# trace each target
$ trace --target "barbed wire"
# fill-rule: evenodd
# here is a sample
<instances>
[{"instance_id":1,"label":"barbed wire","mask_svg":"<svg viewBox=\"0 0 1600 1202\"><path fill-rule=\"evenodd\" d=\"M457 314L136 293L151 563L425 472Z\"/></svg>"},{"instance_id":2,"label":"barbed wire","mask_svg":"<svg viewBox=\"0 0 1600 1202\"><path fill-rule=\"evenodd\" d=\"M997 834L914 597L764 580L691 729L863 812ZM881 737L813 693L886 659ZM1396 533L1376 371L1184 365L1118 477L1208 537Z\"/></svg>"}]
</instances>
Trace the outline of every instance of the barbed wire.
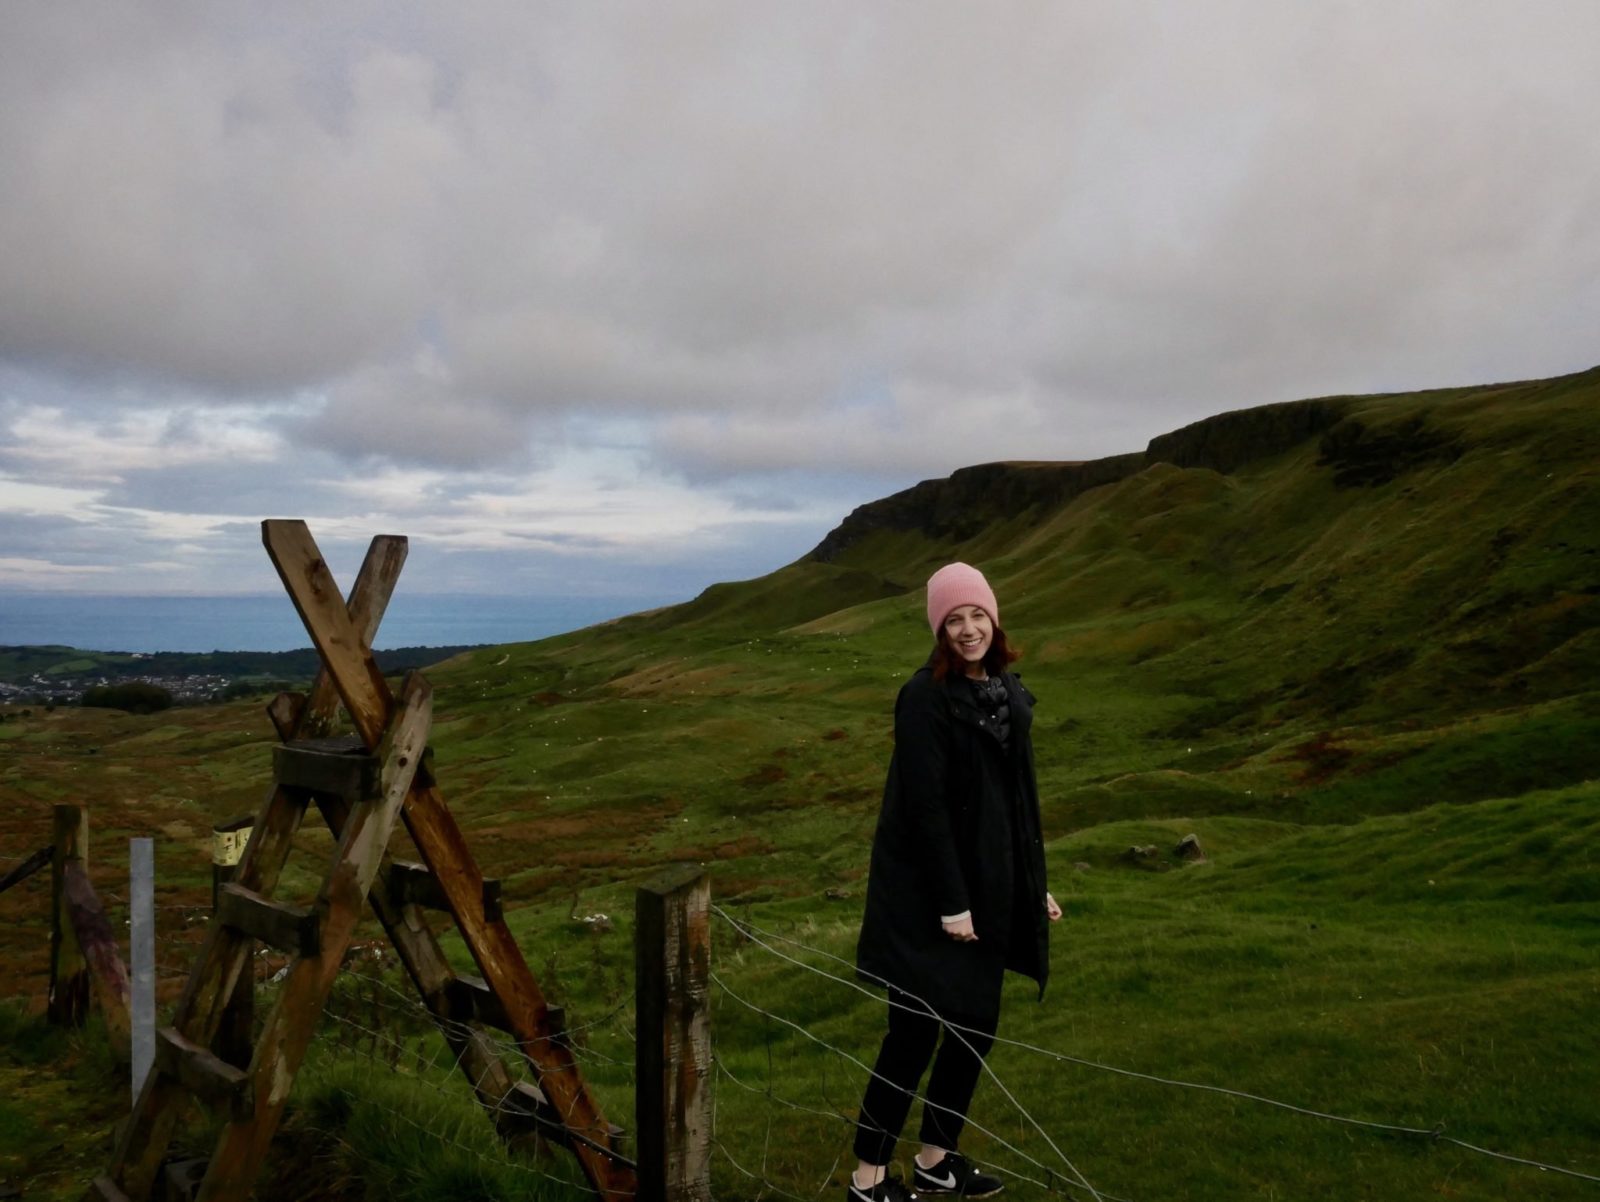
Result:
<instances>
[{"instance_id":1,"label":"barbed wire","mask_svg":"<svg viewBox=\"0 0 1600 1202\"><path fill-rule=\"evenodd\" d=\"M759 1176L743 1166L718 1136L719 1092L716 1078L711 1078L711 1142L734 1169L751 1180L759 1181L764 1191L769 1189L793 1202L814 1202L834 1181L844 1155L843 1144L828 1172L810 1199L796 1194L770 1181L765 1175L765 1145L763 1159L763 1173ZM768 1041L769 1065L769 1087L764 1092L739 1081L723 1063L720 1057L713 1056L713 1063L724 1073L743 1087L772 1100L776 1100L770 1086L770 1035ZM844 1118L844 1115L827 1115L831 1118ZM713 1008L717 995L712 995ZM767 1130L770 1136L770 1118ZM763 1195L758 1193L757 1202Z\"/></svg>"},{"instance_id":2,"label":"barbed wire","mask_svg":"<svg viewBox=\"0 0 1600 1202\"><path fill-rule=\"evenodd\" d=\"M824 1118L841 1123L847 1127L854 1127L857 1120L840 1110L822 1110L795 1102L774 1092L770 1085L764 1089L742 1079L729 1068L722 1057L714 1057L713 1062L715 1069L739 1088L754 1095L764 1097L771 1102L795 1112ZM995 1169L1019 1180L1049 1190L1054 1189L1048 1182L1041 1181L1003 1165L992 1165ZM1115 1202L1127 1202L1102 1193L1102 1197Z\"/></svg>"},{"instance_id":3,"label":"barbed wire","mask_svg":"<svg viewBox=\"0 0 1600 1202\"><path fill-rule=\"evenodd\" d=\"M1102 1202L1102 1196L1049 1134L998 1076L985 1056L978 1054L967 1036L983 1037L986 1033L943 1021L932 1005L908 992L897 990L903 995L917 1002L920 1010L895 1001L891 992L890 1005L941 1022L949 1033L955 1036L979 1064L983 1072L995 1085L1030 1127L1039 1135L1066 1167L1078 1186L1086 1190L1095 1202ZM870 996L877 996L852 982L825 973L792 957L786 956L750 933L751 928L742 929L745 936L775 955ZM1020 1155L1025 1155L1004 1139L976 1124L972 1124ZM719 907L712 905L711 910L740 930L740 924ZM1048 1175L1053 1175L1055 1171L1031 1157L1025 1158ZM959 1119L971 1120L944 1107L935 1107L946 1110ZM924 1098L924 1107L931 1104Z\"/></svg>"},{"instance_id":4,"label":"barbed wire","mask_svg":"<svg viewBox=\"0 0 1600 1202\"><path fill-rule=\"evenodd\" d=\"M996 1132L944 1105L934 1102L919 1091L906 1091L926 1108L930 1108L965 1119L966 1124L981 1132L1046 1175L1046 1181L1040 1181L1000 1165L995 1166L1021 1179L1055 1192L1049 1178L1060 1176L1055 1171ZM732 989L713 971L711 981L732 999L753 1012L775 1019L817 1045L852 1063L874 1078L885 1080L876 1070L849 1052L834 1046L799 1024L750 1002ZM1076 1184L1063 1180L1060 1184L1065 1188L1086 1188L1095 1202L1128 1202L1110 1195L1099 1193L1084 1180Z\"/></svg>"},{"instance_id":5,"label":"barbed wire","mask_svg":"<svg viewBox=\"0 0 1600 1202\"><path fill-rule=\"evenodd\" d=\"M827 1111L802 1105L789 1100L773 1093L770 1087L763 1089L742 1080L728 1068L723 1058L714 1056L713 1061L714 1068L741 1089L767 1099L792 1110L842 1122L846 1125L853 1126L855 1121L848 1115L838 1111Z\"/></svg>"},{"instance_id":6,"label":"barbed wire","mask_svg":"<svg viewBox=\"0 0 1600 1202\"><path fill-rule=\"evenodd\" d=\"M1451 1145L1492 1158L1597 1183L1600 1177L1582 1171L1488 1149L1446 1134L1443 1122L1430 1129L1372 1121L1314 1109L1229 1087L1180 1080L1123 1068L995 1035L995 1042L1046 1056L1054 1060L1166 1086L1225 1095L1324 1120L1385 1133L1417 1137ZM763 941L758 934L855 969L850 961L819 948L739 920L713 904L712 911L751 941L779 958L876 999L878 992L861 986L858 982L827 972L781 952ZM977 1035L982 1033L947 1022L948 1028ZM888 1004L920 1013L895 1001L891 992Z\"/></svg>"},{"instance_id":7,"label":"barbed wire","mask_svg":"<svg viewBox=\"0 0 1600 1202\"><path fill-rule=\"evenodd\" d=\"M465 1038L475 1034L495 1049L498 1054L515 1060L525 1055L522 1042L496 1029L434 1014L413 992L404 990L375 974L356 974L372 982L374 987L383 991L390 1000L383 1004L397 1010L402 1009L418 1020L418 1024L441 1029ZM628 1003L623 1002L601 1015L586 1022L564 1027L558 1040L575 1059L627 1070L630 1076L635 1068L633 1062L621 1060L582 1044L580 1038L609 1024L628 1010ZM631 1041L631 1031L626 1037Z\"/></svg>"},{"instance_id":8,"label":"barbed wire","mask_svg":"<svg viewBox=\"0 0 1600 1202\"><path fill-rule=\"evenodd\" d=\"M526 1176L557 1184L575 1192L588 1192L588 1183L570 1176L563 1176L515 1159L505 1154L492 1154L481 1147L474 1147L437 1125L424 1124L398 1108L385 1104L370 1090L359 1091L340 1083L325 1080L324 1086L338 1093L351 1102L372 1107L390 1119L400 1122L430 1139L473 1157L485 1165L497 1169L508 1169ZM421 1074L408 1074L410 1080L422 1085L445 1097L451 1094ZM600 1189L603 1196L619 1192L607 1189Z\"/></svg>"},{"instance_id":9,"label":"barbed wire","mask_svg":"<svg viewBox=\"0 0 1600 1202\"><path fill-rule=\"evenodd\" d=\"M464 1065L465 1045L457 1052L441 1039L432 1054L424 1058L422 1050L428 1040L419 1040L415 1060L402 1068L410 1044L331 1009L324 1012L330 1023L356 1031L359 1037L353 1044L335 1040L340 1049L360 1054L360 1037L367 1038L370 1057L411 1081L453 1101L467 1101L442 1081L471 1082ZM443 1142L494 1164L509 1167L579 1189L587 1189L586 1183L536 1169L508 1157L493 1157L438 1130L425 1127L400 1111L382 1105L370 1091L359 1094L342 1086L330 1084L348 1096L374 1106ZM485 1113L498 1130L502 1119L511 1119L519 1126L526 1122L528 1113L510 1101L512 1095L491 1102L476 1091L474 1082L472 1107ZM582 1141L587 1134L592 1147L599 1128L568 1125L566 1133ZM395 1051L381 1060L374 1050L380 1042ZM622 1192L603 1188L597 1192L609 1194Z\"/></svg>"},{"instance_id":10,"label":"barbed wire","mask_svg":"<svg viewBox=\"0 0 1600 1202\"><path fill-rule=\"evenodd\" d=\"M404 992L375 974L366 974L372 992L365 1001L374 1008L404 1014L411 1025L407 1035L396 1035L377 1024L362 1024L347 1011L354 998L331 999L325 1012L330 1019L359 1030L366 1036L374 1050L380 1041L392 1050L391 1063L406 1055L406 1041L413 1034L427 1035L437 1030L447 1048L457 1043L461 1050L451 1053L451 1067L464 1072L462 1063L470 1041L501 1060L514 1080L521 1076L515 1069L525 1062L523 1044L476 1025L436 1015L414 996ZM611 1129L594 1124L577 1124L569 1113L562 1118L565 1129L579 1139L586 1139L608 1155L613 1154L606 1142ZM508 1112L521 1117L523 1112L501 1099L493 1104L484 1101L484 1107L495 1119ZM611 1016L603 1016L583 1026L584 1030L595 1027ZM554 1107L555 1101L546 1094L546 1103ZM607 1057L610 1064L623 1063Z\"/></svg>"}]
</instances>

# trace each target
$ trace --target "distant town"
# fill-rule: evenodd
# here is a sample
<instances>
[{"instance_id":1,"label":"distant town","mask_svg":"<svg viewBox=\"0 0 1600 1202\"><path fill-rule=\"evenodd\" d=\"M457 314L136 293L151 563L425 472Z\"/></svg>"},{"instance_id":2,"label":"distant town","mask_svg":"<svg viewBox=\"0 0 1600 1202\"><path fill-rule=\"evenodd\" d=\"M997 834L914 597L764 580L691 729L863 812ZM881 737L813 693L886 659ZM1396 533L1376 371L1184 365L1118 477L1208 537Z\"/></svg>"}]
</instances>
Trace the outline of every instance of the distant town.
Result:
<instances>
[{"instance_id":1,"label":"distant town","mask_svg":"<svg viewBox=\"0 0 1600 1202\"><path fill-rule=\"evenodd\" d=\"M185 705L207 704L289 688L304 688L312 681L320 662L312 649L278 652L141 653L88 651L62 646L0 646L0 705L79 705L87 694L94 705L95 690L114 690L138 682L170 695L170 704ZM379 662L386 673L397 673L432 664L475 648L474 646L412 647L378 651Z\"/></svg>"},{"instance_id":2,"label":"distant town","mask_svg":"<svg viewBox=\"0 0 1600 1202\"><path fill-rule=\"evenodd\" d=\"M48 676L36 674L21 682L0 681L0 704L80 704L85 693L97 688L105 688L128 682L127 676ZM136 678L170 693L175 704L200 704L219 701L257 690L251 686L230 692L235 682L231 677L211 674L191 674L177 677L143 676Z\"/></svg>"}]
</instances>

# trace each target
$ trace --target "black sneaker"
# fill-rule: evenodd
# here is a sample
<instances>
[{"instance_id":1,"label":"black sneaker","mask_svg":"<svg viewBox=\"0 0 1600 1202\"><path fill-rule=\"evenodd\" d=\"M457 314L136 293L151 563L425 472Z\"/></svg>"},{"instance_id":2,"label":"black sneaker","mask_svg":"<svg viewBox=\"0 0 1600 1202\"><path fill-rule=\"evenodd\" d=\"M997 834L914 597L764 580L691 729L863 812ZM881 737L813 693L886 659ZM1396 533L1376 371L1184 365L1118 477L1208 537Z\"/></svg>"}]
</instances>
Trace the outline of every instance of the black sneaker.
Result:
<instances>
[{"instance_id":1,"label":"black sneaker","mask_svg":"<svg viewBox=\"0 0 1600 1202\"><path fill-rule=\"evenodd\" d=\"M849 1178L846 1202L917 1202L917 1195L897 1176L886 1175L884 1179L869 1189L863 1189L857 1185L852 1172Z\"/></svg>"},{"instance_id":2,"label":"black sneaker","mask_svg":"<svg viewBox=\"0 0 1600 1202\"><path fill-rule=\"evenodd\" d=\"M960 1153L950 1151L933 1169L925 1169L913 1159L915 1190L924 1195L954 1195L974 1199L987 1198L1002 1191L1003 1183L1000 1179L980 1172Z\"/></svg>"}]
</instances>

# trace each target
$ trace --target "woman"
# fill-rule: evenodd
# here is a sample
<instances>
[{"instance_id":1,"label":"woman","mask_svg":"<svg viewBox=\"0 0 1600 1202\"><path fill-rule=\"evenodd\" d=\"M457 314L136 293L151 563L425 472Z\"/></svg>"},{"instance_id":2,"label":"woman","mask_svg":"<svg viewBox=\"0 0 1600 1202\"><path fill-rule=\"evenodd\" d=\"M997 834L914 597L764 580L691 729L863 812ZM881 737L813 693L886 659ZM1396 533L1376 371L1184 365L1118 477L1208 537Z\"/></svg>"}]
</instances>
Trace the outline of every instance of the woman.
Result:
<instances>
[{"instance_id":1,"label":"woman","mask_svg":"<svg viewBox=\"0 0 1600 1202\"><path fill-rule=\"evenodd\" d=\"M862 1104L853 1148L859 1160L847 1191L848 1202L906 1202L911 1190L886 1170L921 1076L932 1061L911 1187L918 1193L984 1198L1002 1189L1000 1180L976 1170L956 1149L968 1106L997 1025L1003 972L1009 968L1034 978L1043 992L1048 970L1048 924L1062 915L1046 885L1031 737L1033 699L1008 666L1018 655L1008 647L994 593L979 570L955 562L934 573L927 583L927 616L936 641L930 660L900 689L895 708L895 746L872 850L865 914L857 952L858 974L889 989L889 1026Z\"/></svg>"}]
</instances>

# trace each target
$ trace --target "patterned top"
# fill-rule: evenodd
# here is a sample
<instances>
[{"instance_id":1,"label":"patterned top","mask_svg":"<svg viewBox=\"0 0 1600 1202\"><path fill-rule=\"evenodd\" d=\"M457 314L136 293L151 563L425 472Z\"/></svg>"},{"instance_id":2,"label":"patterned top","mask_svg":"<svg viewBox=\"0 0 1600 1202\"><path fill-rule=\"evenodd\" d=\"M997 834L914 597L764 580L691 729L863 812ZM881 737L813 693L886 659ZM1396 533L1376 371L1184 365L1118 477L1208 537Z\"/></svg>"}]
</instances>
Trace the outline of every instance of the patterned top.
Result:
<instances>
[{"instance_id":1,"label":"patterned top","mask_svg":"<svg viewBox=\"0 0 1600 1202\"><path fill-rule=\"evenodd\" d=\"M969 677L969 682L980 707L988 713L987 728L995 735L1003 749L1008 748L1010 739L1010 711L1007 692L1003 679L998 676L989 676L981 680Z\"/></svg>"}]
</instances>

